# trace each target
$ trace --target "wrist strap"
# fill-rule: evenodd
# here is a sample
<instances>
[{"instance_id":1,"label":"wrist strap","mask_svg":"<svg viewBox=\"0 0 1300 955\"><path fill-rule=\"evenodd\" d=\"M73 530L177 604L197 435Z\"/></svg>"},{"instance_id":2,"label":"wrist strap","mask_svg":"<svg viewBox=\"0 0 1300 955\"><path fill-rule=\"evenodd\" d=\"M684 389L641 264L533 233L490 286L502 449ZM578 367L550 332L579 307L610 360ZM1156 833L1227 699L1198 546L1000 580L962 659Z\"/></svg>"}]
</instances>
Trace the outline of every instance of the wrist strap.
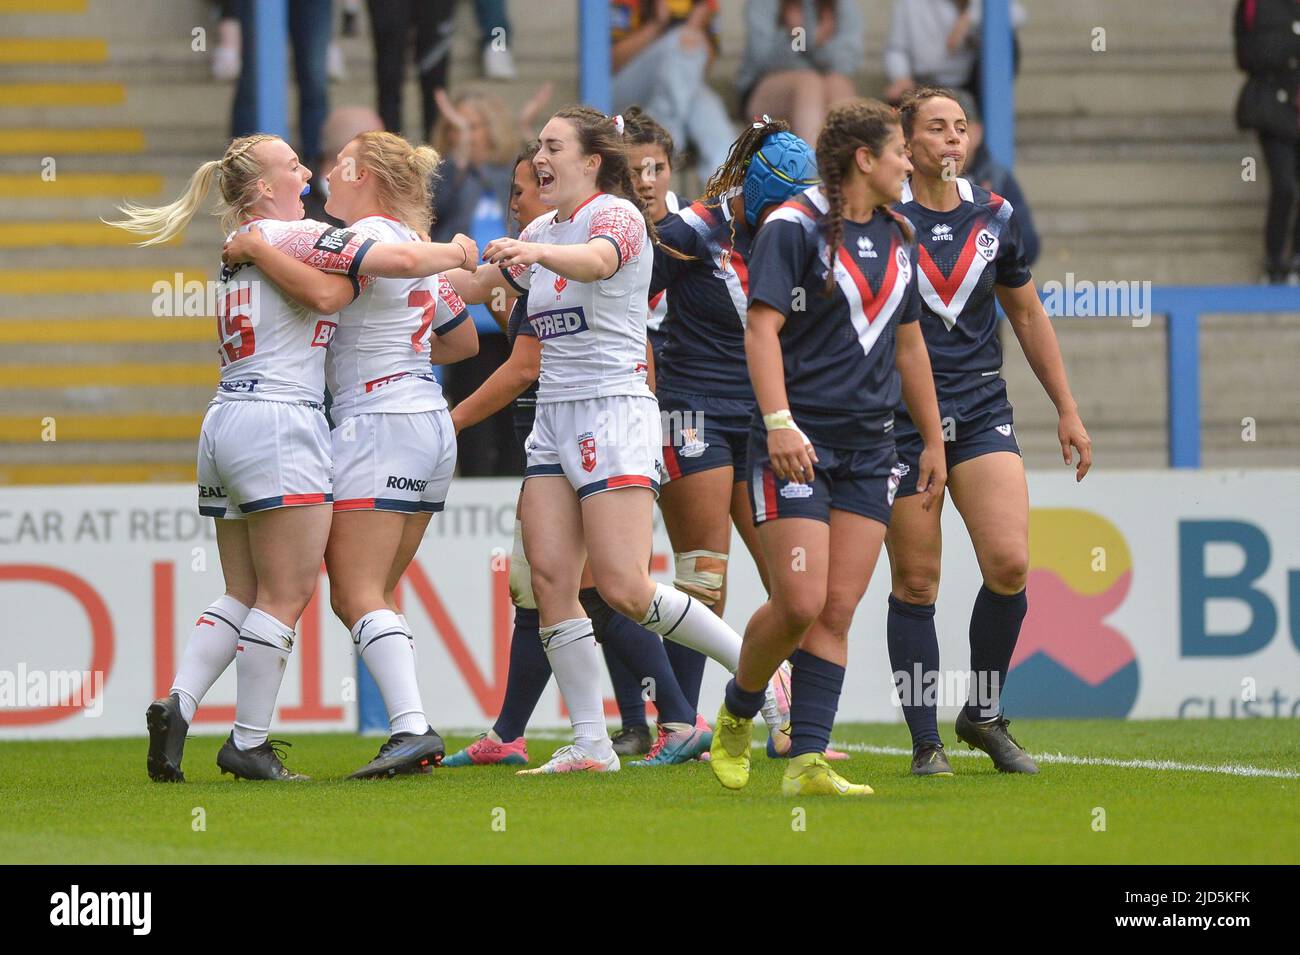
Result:
<instances>
[{"instance_id":1,"label":"wrist strap","mask_svg":"<svg viewBox=\"0 0 1300 955\"><path fill-rule=\"evenodd\" d=\"M799 431L793 419L791 412L787 409L783 409L778 411L763 415L763 421L765 426L768 431L783 429L787 429Z\"/></svg>"}]
</instances>

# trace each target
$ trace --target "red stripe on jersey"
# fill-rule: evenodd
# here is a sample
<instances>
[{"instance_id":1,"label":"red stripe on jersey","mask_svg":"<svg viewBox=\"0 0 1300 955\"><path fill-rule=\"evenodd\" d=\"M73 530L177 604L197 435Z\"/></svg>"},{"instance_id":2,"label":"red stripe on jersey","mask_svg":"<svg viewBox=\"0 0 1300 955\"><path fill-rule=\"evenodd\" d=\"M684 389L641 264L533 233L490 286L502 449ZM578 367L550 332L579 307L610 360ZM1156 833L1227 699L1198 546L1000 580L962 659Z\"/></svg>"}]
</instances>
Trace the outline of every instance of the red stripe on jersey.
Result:
<instances>
[{"instance_id":1,"label":"red stripe on jersey","mask_svg":"<svg viewBox=\"0 0 1300 955\"><path fill-rule=\"evenodd\" d=\"M588 204L604 193L600 192L597 192L576 206L572 214L565 220L556 220L557 222L564 221L572 221L581 210Z\"/></svg>"},{"instance_id":2,"label":"red stripe on jersey","mask_svg":"<svg viewBox=\"0 0 1300 955\"><path fill-rule=\"evenodd\" d=\"M741 284L742 289L747 297L749 290L749 277L748 268L742 256L733 249L730 253L729 261Z\"/></svg>"},{"instance_id":3,"label":"red stripe on jersey","mask_svg":"<svg viewBox=\"0 0 1300 955\"><path fill-rule=\"evenodd\" d=\"M670 479L674 480L681 477L681 469L675 447L670 444L663 445L663 462Z\"/></svg>"},{"instance_id":4,"label":"red stripe on jersey","mask_svg":"<svg viewBox=\"0 0 1300 955\"><path fill-rule=\"evenodd\" d=\"M659 304L663 299L666 290L661 290L661 291L649 299L649 308L652 310L658 307Z\"/></svg>"},{"instance_id":5,"label":"red stripe on jersey","mask_svg":"<svg viewBox=\"0 0 1300 955\"><path fill-rule=\"evenodd\" d=\"M769 466L764 468L763 475L764 507L765 505L766 518L770 519L778 516L778 503L774 473Z\"/></svg>"},{"instance_id":6,"label":"red stripe on jersey","mask_svg":"<svg viewBox=\"0 0 1300 955\"><path fill-rule=\"evenodd\" d=\"M797 211L809 219L815 221L816 214L805 205L796 199L792 199L782 203L776 208L781 209L789 208Z\"/></svg>"},{"instance_id":7,"label":"red stripe on jersey","mask_svg":"<svg viewBox=\"0 0 1300 955\"><path fill-rule=\"evenodd\" d=\"M639 475L623 475L610 478L606 483L606 489L634 486L647 487L651 487L651 482L650 478Z\"/></svg>"},{"instance_id":8,"label":"red stripe on jersey","mask_svg":"<svg viewBox=\"0 0 1300 955\"><path fill-rule=\"evenodd\" d=\"M838 258L858 290L862 300L864 313L869 325L875 320L889 297L889 293L893 288L897 274L897 242L892 242L889 250L887 268L881 283L879 298L872 292L868 281L845 247L841 246L838 251Z\"/></svg>"},{"instance_id":9,"label":"red stripe on jersey","mask_svg":"<svg viewBox=\"0 0 1300 955\"><path fill-rule=\"evenodd\" d=\"M307 494L285 495L282 500L282 506L291 506L320 504L325 503L326 494L322 493L313 493Z\"/></svg>"},{"instance_id":10,"label":"red stripe on jersey","mask_svg":"<svg viewBox=\"0 0 1300 955\"><path fill-rule=\"evenodd\" d=\"M933 260L924 245L919 243L919 264L929 279L935 291L946 305L950 304L964 280L976 253L976 239L981 229L972 228L950 275L945 277L941 270Z\"/></svg>"},{"instance_id":11,"label":"red stripe on jersey","mask_svg":"<svg viewBox=\"0 0 1300 955\"><path fill-rule=\"evenodd\" d=\"M351 499L333 502L333 511L367 510L371 510L375 509L375 498L363 498L361 499Z\"/></svg>"}]
</instances>

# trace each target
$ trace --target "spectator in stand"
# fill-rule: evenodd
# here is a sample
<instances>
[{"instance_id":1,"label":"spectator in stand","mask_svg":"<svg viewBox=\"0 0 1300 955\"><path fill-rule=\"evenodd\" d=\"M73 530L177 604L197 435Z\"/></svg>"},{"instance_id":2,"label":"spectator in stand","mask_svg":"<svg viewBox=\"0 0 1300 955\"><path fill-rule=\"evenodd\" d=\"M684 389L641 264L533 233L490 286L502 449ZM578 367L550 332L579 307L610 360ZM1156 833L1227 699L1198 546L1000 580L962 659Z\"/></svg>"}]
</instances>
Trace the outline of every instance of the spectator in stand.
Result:
<instances>
[{"instance_id":1,"label":"spectator in stand","mask_svg":"<svg viewBox=\"0 0 1300 955\"><path fill-rule=\"evenodd\" d=\"M329 196L328 174L334 168L338 155L352 139L364 132L383 130L382 120L370 107L356 106L340 106L331 111L325 122L321 136L322 140L321 153L309 166L315 174L310 184L310 192L303 200L305 213L303 218L326 222L341 227L345 224L325 211L325 205Z\"/></svg>"},{"instance_id":2,"label":"spectator in stand","mask_svg":"<svg viewBox=\"0 0 1300 955\"><path fill-rule=\"evenodd\" d=\"M438 119L438 109L434 95L435 91L446 87L451 54L454 0L368 0L374 51L379 114L386 130L403 135L402 96L408 54L411 50L413 26L414 30L414 57L421 94L423 124L420 128L423 134L434 128Z\"/></svg>"},{"instance_id":3,"label":"spectator in stand","mask_svg":"<svg viewBox=\"0 0 1300 955\"><path fill-rule=\"evenodd\" d=\"M1040 240L1035 228L1029 204L1019 184L1011 170L995 161L984 142L984 128L974 98L967 90L957 90L956 99L966 115L970 157L962 174L964 178L1007 199L1011 203L1021 236L1021 247L1028 265L1032 266L1039 256Z\"/></svg>"},{"instance_id":4,"label":"spectator in stand","mask_svg":"<svg viewBox=\"0 0 1300 955\"><path fill-rule=\"evenodd\" d=\"M1296 104L1300 93L1300 4L1292 0L1239 0L1235 13L1234 26L1237 65L1249 75L1237 102L1236 120L1239 128L1256 130L1269 180L1268 210L1265 226L1265 281L1271 284L1300 284L1300 216L1296 216L1300 165L1300 110ZM1287 248L1288 232L1291 238L1289 253Z\"/></svg>"},{"instance_id":5,"label":"spectator in stand","mask_svg":"<svg viewBox=\"0 0 1300 955\"><path fill-rule=\"evenodd\" d=\"M969 90L979 103L978 67L980 47L981 0L894 0L889 33L884 54L884 66L887 84L882 98L896 105L908 90L922 86L930 86ZM1017 0L1011 0L1012 29L1019 30L1026 18L1025 10ZM1018 70L1018 40L1013 39L1013 69Z\"/></svg>"},{"instance_id":6,"label":"spectator in stand","mask_svg":"<svg viewBox=\"0 0 1300 955\"><path fill-rule=\"evenodd\" d=\"M439 89L436 94L440 116L432 135L432 145L441 158L437 173L431 238L435 243L458 233L468 234L483 246L507 232L506 219L513 179L514 157L521 142L507 107L493 95L477 92L463 92L451 97ZM502 476L522 473L524 463L521 449L514 435L513 412L509 406L463 432L458 437L458 469L462 476ZM512 303L505 302L498 316L486 303L468 306L479 335L480 348L476 356L441 369L441 381L453 406L474 392L510 355L510 346L503 331Z\"/></svg>"},{"instance_id":7,"label":"spectator in stand","mask_svg":"<svg viewBox=\"0 0 1300 955\"><path fill-rule=\"evenodd\" d=\"M693 153L701 182L707 182L715 169L725 161L733 136L732 123L721 97L707 84L706 72L718 48L714 22L718 0L610 0L614 110L618 113L636 104L662 124L679 146L684 145Z\"/></svg>"},{"instance_id":8,"label":"spectator in stand","mask_svg":"<svg viewBox=\"0 0 1300 955\"><path fill-rule=\"evenodd\" d=\"M319 156L321 149L321 128L328 112L327 53L333 29L333 0L287 0L288 30L299 97L299 135L298 152L300 156ZM236 138L261 132L257 127L255 111L255 71L247 68L254 60L252 0L235 0L227 11L239 21L242 63L232 109L231 136Z\"/></svg>"},{"instance_id":9,"label":"spectator in stand","mask_svg":"<svg viewBox=\"0 0 1300 955\"><path fill-rule=\"evenodd\" d=\"M852 77L861 69L863 57L863 19L857 0L748 0L746 8L746 47L738 79L742 108L747 117L766 115L788 121L794 134L809 143L815 143L829 107L857 95Z\"/></svg>"},{"instance_id":10,"label":"spectator in stand","mask_svg":"<svg viewBox=\"0 0 1300 955\"><path fill-rule=\"evenodd\" d=\"M484 78L491 80L512 80L516 78L516 69L509 43L511 31L506 8L506 0L474 0L476 19L479 27L482 71Z\"/></svg>"}]
</instances>

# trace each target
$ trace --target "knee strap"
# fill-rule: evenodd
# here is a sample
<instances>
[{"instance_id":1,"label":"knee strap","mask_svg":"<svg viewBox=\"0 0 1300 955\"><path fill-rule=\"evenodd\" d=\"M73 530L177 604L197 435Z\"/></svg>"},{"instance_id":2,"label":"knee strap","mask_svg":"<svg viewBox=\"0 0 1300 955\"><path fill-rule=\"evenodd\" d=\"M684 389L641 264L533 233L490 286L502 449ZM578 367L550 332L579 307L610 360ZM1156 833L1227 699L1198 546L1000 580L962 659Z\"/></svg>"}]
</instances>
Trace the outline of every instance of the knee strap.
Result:
<instances>
[{"instance_id":1,"label":"knee strap","mask_svg":"<svg viewBox=\"0 0 1300 955\"><path fill-rule=\"evenodd\" d=\"M720 600L725 578L728 554L704 550L694 550L686 552L674 552L675 566L674 587L689 594L712 608Z\"/></svg>"},{"instance_id":2,"label":"knee strap","mask_svg":"<svg viewBox=\"0 0 1300 955\"><path fill-rule=\"evenodd\" d=\"M536 610L536 602L531 583L531 570L525 555L522 540L522 526L520 521L515 519L514 536L509 568L509 587L512 601L515 607Z\"/></svg>"}]
</instances>

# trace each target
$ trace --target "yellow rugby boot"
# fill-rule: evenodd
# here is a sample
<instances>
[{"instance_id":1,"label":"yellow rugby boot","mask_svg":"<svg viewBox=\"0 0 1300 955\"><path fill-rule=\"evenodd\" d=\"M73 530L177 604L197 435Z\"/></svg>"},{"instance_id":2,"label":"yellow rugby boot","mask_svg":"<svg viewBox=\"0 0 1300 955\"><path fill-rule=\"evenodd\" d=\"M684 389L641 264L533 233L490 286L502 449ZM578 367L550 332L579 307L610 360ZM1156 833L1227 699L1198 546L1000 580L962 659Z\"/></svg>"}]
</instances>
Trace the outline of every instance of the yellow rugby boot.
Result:
<instances>
[{"instance_id":1,"label":"yellow rugby boot","mask_svg":"<svg viewBox=\"0 0 1300 955\"><path fill-rule=\"evenodd\" d=\"M743 719L730 713L724 702L720 708L715 725L710 751L710 764L715 775L725 788L736 790L744 787L749 780L752 736L752 719Z\"/></svg>"},{"instance_id":2,"label":"yellow rugby boot","mask_svg":"<svg viewBox=\"0 0 1300 955\"><path fill-rule=\"evenodd\" d=\"M791 797L808 795L861 796L874 794L869 785L852 783L835 773L822 753L808 753L791 758L782 780L782 795Z\"/></svg>"}]
</instances>

